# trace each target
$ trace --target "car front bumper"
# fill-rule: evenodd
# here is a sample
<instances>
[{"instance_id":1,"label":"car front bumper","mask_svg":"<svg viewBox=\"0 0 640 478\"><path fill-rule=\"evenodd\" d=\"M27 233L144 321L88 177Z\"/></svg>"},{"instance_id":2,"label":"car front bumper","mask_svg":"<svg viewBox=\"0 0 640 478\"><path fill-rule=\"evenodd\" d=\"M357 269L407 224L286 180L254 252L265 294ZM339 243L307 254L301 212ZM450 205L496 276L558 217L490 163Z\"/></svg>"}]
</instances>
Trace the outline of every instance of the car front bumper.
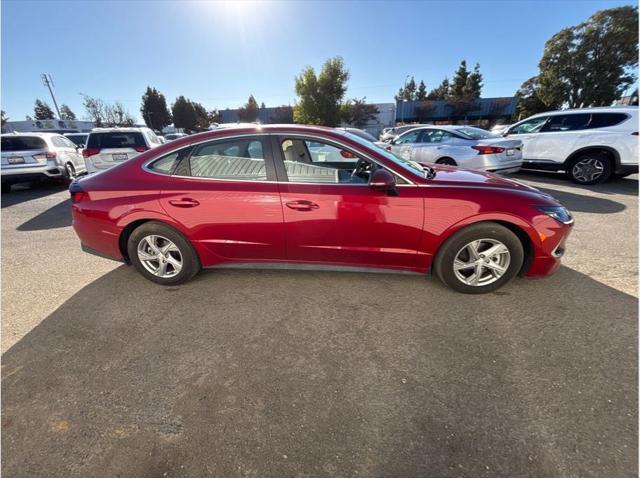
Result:
<instances>
[{"instance_id":1,"label":"car front bumper","mask_svg":"<svg viewBox=\"0 0 640 478\"><path fill-rule=\"evenodd\" d=\"M527 277L542 277L550 275L557 271L561 264L561 260L565 253L566 247L566 242L573 228L573 223L569 224L564 224L546 215L541 215L535 222L534 227L538 235L537 240L533 242L533 247L530 265L524 274Z\"/></svg>"}]
</instances>

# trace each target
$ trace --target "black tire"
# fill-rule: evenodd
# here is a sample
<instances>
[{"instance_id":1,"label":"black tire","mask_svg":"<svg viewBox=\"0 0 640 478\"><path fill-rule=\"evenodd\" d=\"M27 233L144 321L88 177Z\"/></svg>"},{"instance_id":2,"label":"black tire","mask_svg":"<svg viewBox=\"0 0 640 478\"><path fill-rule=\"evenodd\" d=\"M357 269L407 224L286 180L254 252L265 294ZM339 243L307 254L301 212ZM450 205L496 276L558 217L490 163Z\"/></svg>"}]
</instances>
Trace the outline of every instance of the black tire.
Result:
<instances>
[{"instance_id":1,"label":"black tire","mask_svg":"<svg viewBox=\"0 0 640 478\"><path fill-rule=\"evenodd\" d=\"M636 173L623 173L621 174L613 174L612 177L618 179L622 179L629 176L633 174L638 174Z\"/></svg>"},{"instance_id":2,"label":"black tire","mask_svg":"<svg viewBox=\"0 0 640 478\"><path fill-rule=\"evenodd\" d=\"M67 163L65 166L64 177L64 181L68 184L70 184L76 177L76 172L75 168L71 163Z\"/></svg>"},{"instance_id":3,"label":"black tire","mask_svg":"<svg viewBox=\"0 0 640 478\"><path fill-rule=\"evenodd\" d=\"M163 285L174 285L183 283L188 281L192 278L200 271L201 267L198 255L189 241L180 233L173 228L160 222L150 221L141 225L134 230L129 237L127 243L127 250L130 261L138 271L146 278L156 283ZM182 268L175 276L166 278L157 276L148 271L142 263L138 255L137 246L143 239L150 235L157 235L168 239L176 245L182 259Z\"/></svg>"},{"instance_id":4,"label":"black tire","mask_svg":"<svg viewBox=\"0 0 640 478\"><path fill-rule=\"evenodd\" d=\"M435 258L433 267L435 275L446 285L459 292L470 294L482 294L497 290L515 277L521 269L524 259L524 251L522 243L514 233L502 225L492 222L484 222L471 225L457 232L442 245ZM501 242L508 249L510 258L509 263L503 275L493 282L483 285L470 285L465 283L457 277L454 271L454 261L459 252L468 244L481 239L489 239Z\"/></svg>"},{"instance_id":5,"label":"black tire","mask_svg":"<svg viewBox=\"0 0 640 478\"><path fill-rule=\"evenodd\" d=\"M455 160L451 158L445 157L446 158L441 158L436 161L436 164L439 164L453 166L457 166L457 164Z\"/></svg>"},{"instance_id":6,"label":"black tire","mask_svg":"<svg viewBox=\"0 0 640 478\"><path fill-rule=\"evenodd\" d=\"M567 173L569 177L574 183L582 185L591 185L603 182L609 179L612 174L612 163L610 158L607 154L599 152L587 152L572 160L567 169ZM580 164L585 162L588 161L594 166L602 169L601 174L592 179L588 179L588 173L585 177L584 172L579 169Z\"/></svg>"},{"instance_id":7,"label":"black tire","mask_svg":"<svg viewBox=\"0 0 640 478\"><path fill-rule=\"evenodd\" d=\"M7 194L11 192L12 185L9 183L2 182L1 185L1 193L3 194Z\"/></svg>"}]
</instances>

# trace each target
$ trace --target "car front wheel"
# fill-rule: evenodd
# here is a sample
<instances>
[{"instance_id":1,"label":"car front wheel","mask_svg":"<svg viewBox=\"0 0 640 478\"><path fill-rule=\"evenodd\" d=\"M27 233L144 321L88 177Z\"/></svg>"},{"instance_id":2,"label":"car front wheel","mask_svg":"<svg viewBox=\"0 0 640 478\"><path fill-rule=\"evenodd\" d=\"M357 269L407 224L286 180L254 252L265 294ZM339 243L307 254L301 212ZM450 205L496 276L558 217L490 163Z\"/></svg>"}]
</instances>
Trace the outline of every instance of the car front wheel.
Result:
<instances>
[{"instance_id":1,"label":"car front wheel","mask_svg":"<svg viewBox=\"0 0 640 478\"><path fill-rule=\"evenodd\" d=\"M490 222L486 222L466 227L447 240L438 253L434 262L434 272L441 281L456 291L472 294L488 293L498 289L515 277L522 266L524 258L524 252L522 244L514 233L500 224Z\"/></svg>"},{"instance_id":2,"label":"car front wheel","mask_svg":"<svg viewBox=\"0 0 640 478\"><path fill-rule=\"evenodd\" d=\"M162 285L173 285L183 283L191 279L201 268L197 254L187 239L174 229L162 223L152 221L143 224L134 230L127 241L127 250L130 261L143 276L152 281Z\"/></svg>"}]
</instances>

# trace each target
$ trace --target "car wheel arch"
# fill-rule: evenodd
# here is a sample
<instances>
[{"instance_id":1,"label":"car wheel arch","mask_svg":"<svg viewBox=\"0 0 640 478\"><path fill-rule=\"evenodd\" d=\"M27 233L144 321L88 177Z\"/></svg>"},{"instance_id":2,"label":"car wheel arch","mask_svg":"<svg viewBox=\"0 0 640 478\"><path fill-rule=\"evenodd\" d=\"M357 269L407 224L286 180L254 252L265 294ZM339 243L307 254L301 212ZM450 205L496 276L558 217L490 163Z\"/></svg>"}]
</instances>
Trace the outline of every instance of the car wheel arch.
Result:
<instances>
[{"instance_id":1,"label":"car wheel arch","mask_svg":"<svg viewBox=\"0 0 640 478\"><path fill-rule=\"evenodd\" d=\"M584 155L588 153L605 154L610 157L612 163L611 165L614 170L620 163L620 157L619 153L615 148L608 146L602 146L594 145L580 148L573 152L571 154L564 162L564 165L566 169L570 168L573 162Z\"/></svg>"},{"instance_id":2,"label":"car wheel arch","mask_svg":"<svg viewBox=\"0 0 640 478\"><path fill-rule=\"evenodd\" d=\"M134 231L145 223L152 222L160 223L173 229L184 237L190 244L191 242L187 234L178 227L173 222L162 219L164 218L150 217L143 218L138 218L131 221L124 226L119 236L118 243L119 249L126 264L132 264L128 255L127 245L129 238ZM200 261L199 253L196 248L191 244L197 255Z\"/></svg>"},{"instance_id":3,"label":"car wheel arch","mask_svg":"<svg viewBox=\"0 0 640 478\"><path fill-rule=\"evenodd\" d=\"M530 228L516 220L510 220L511 218L488 216L463 221L452 226L441 235L441 239L436 248L433 255L433 263L447 241L455 235L468 227L484 223L496 223L507 228L517 236L523 246L524 254L524 261L518 275L522 276L526 274L532 264L534 257L534 244L531 236L534 232Z\"/></svg>"}]
</instances>

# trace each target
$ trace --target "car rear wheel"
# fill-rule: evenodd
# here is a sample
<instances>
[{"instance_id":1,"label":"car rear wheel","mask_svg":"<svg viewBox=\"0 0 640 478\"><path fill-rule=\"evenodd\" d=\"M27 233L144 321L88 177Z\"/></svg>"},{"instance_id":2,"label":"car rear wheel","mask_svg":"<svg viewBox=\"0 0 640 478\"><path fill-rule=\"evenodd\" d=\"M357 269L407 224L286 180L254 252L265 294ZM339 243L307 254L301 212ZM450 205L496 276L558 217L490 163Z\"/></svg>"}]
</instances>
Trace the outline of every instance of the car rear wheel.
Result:
<instances>
[{"instance_id":1,"label":"car rear wheel","mask_svg":"<svg viewBox=\"0 0 640 478\"><path fill-rule=\"evenodd\" d=\"M522 266L524 258L524 252L522 244L516 235L505 227L496 223L486 222L466 227L447 240L438 253L434 263L434 271L441 281L456 291L472 294L487 293L498 289L515 277Z\"/></svg>"},{"instance_id":2,"label":"car rear wheel","mask_svg":"<svg viewBox=\"0 0 640 478\"><path fill-rule=\"evenodd\" d=\"M189 280L198 273L201 267L197 254L187 239L173 228L158 222L152 221L143 224L134 230L128 239L127 250L130 261L143 276L152 281L164 285L171 285L183 283Z\"/></svg>"},{"instance_id":3,"label":"car rear wheel","mask_svg":"<svg viewBox=\"0 0 640 478\"><path fill-rule=\"evenodd\" d=\"M442 158L436 161L437 164L440 164L452 166L457 166L457 164L455 160L451 158L445 157L447 158Z\"/></svg>"},{"instance_id":4,"label":"car rear wheel","mask_svg":"<svg viewBox=\"0 0 640 478\"><path fill-rule=\"evenodd\" d=\"M595 153L586 153L575 159L570 165L568 169L568 175L573 182L583 185L591 185L606 181L612 175L611 166L611 162L608 156L602 153L593 152Z\"/></svg>"},{"instance_id":5,"label":"car rear wheel","mask_svg":"<svg viewBox=\"0 0 640 478\"><path fill-rule=\"evenodd\" d=\"M74 167L71 163L67 163L65 166L65 176L67 181L69 182L73 181L76 177L76 172Z\"/></svg>"},{"instance_id":6,"label":"car rear wheel","mask_svg":"<svg viewBox=\"0 0 640 478\"><path fill-rule=\"evenodd\" d=\"M7 194L11 192L11 187L13 186L9 183L2 182L1 185L1 193L3 194Z\"/></svg>"}]
</instances>

